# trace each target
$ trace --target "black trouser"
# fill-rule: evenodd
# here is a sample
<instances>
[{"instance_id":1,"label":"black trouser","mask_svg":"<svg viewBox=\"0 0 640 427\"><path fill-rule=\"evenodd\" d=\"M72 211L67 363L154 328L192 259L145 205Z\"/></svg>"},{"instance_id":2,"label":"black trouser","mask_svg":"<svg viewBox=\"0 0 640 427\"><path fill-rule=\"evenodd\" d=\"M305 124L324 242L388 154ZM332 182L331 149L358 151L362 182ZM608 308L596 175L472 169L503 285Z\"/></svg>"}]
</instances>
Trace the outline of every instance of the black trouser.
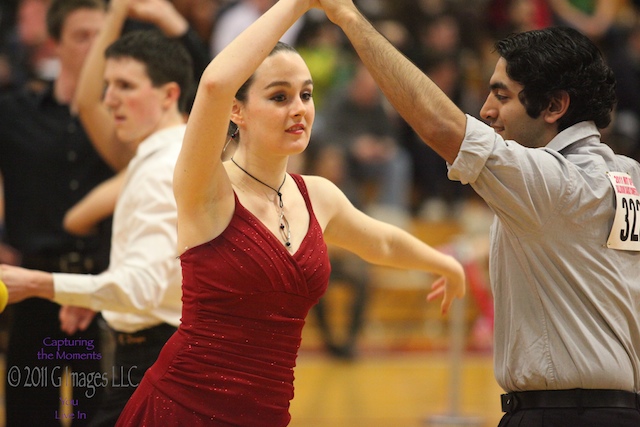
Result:
<instances>
[{"instance_id":1,"label":"black trouser","mask_svg":"<svg viewBox=\"0 0 640 427\"><path fill-rule=\"evenodd\" d=\"M162 324L154 327L130 334L113 331L113 336L115 344L115 354L110 372L113 376L110 380L99 411L97 415L91 419L90 427L110 427L114 426L120 414L142 379L146 371L156 360L163 346L176 330L172 325Z\"/></svg>"},{"instance_id":2,"label":"black trouser","mask_svg":"<svg viewBox=\"0 0 640 427\"><path fill-rule=\"evenodd\" d=\"M100 331L96 316L88 329L70 336L60 330L58 318L60 306L47 300L39 299L28 299L10 307L13 317L10 328L6 365L7 376L5 381L6 427L44 426L57 426L64 415L61 409L60 391L63 373L70 371L84 375L102 372L101 360ZM82 387L86 383L79 379L75 384L72 401L62 407L77 415L73 422L74 427L87 425L92 416L96 414L104 388L96 388L94 396L92 388ZM67 344L71 344L76 340L84 344L76 345L63 345L59 348L51 345L54 341L68 339ZM83 357L87 360L73 360L74 357Z\"/></svg>"},{"instance_id":3,"label":"black trouser","mask_svg":"<svg viewBox=\"0 0 640 427\"><path fill-rule=\"evenodd\" d=\"M640 426L640 411L635 409L619 408L556 408L548 409L533 409L521 410L513 413L505 414L498 427L602 427L636 427Z\"/></svg>"},{"instance_id":4,"label":"black trouser","mask_svg":"<svg viewBox=\"0 0 640 427\"><path fill-rule=\"evenodd\" d=\"M504 395L502 401L503 411L507 412L499 423L499 427L600 427L604 426L619 427L635 427L640 426L640 398L637 394L615 390L576 390L544 391L527 392Z\"/></svg>"}]
</instances>

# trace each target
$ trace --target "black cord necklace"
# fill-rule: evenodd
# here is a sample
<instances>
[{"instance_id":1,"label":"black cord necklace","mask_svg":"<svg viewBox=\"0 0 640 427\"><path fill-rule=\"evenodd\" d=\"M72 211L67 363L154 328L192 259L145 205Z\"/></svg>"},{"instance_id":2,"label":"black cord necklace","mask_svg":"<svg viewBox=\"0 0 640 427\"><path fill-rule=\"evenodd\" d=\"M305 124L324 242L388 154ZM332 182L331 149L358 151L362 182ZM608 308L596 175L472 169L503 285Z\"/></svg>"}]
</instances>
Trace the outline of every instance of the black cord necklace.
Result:
<instances>
[{"instance_id":1,"label":"black cord necklace","mask_svg":"<svg viewBox=\"0 0 640 427\"><path fill-rule=\"evenodd\" d=\"M289 224L287 219L284 213L284 207L281 190L286 180L287 175L286 172L284 178L278 189L277 189L265 183L259 179L254 176L242 167L231 157L231 161L242 171L250 177L256 181L274 191L277 195L279 199L279 220L280 224L279 227L281 235L284 241L284 245L289 249L291 248L291 234Z\"/></svg>"}]
</instances>

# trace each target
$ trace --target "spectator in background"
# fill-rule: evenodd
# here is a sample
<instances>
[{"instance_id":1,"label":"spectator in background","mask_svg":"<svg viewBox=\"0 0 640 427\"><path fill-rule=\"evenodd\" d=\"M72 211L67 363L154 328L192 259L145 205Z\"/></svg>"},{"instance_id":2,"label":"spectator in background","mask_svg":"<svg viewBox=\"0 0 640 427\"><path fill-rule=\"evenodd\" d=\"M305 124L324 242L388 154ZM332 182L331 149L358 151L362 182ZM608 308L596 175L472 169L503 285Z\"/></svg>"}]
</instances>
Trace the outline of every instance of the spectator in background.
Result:
<instances>
[{"instance_id":1,"label":"spectator in background","mask_svg":"<svg viewBox=\"0 0 640 427\"><path fill-rule=\"evenodd\" d=\"M323 345L330 355L339 359L352 360L357 356L357 343L365 324L365 316L370 296L370 290L371 270L370 265L355 255L334 246L328 246L331 266L331 274L329 280L331 288L339 285L347 287L350 295L345 306L346 312L343 317L347 320L343 326L332 323L330 313L335 311L335 307L330 307L329 302L325 294L312 309L317 321Z\"/></svg>"},{"instance_id":2,"label":"spectator in background","mask_svg":"<svg viewBox=\"0 0 640 427\"><path fill-rule=\"evenodd\" d=\"M344 85L333 88L323 109L319 112L314 145L309 156L310 172L329 179L340 188L354 205L381 219L406 227L410 214L411 180L412 166L410 158L398 141L398 130L395 119L385 108L385 100L368 71L360 62L351 58L354 70L352 77ZM330 282L348 286L351 296L348 306L346 330L341 334L336 325L332 325L328 316L327 298L323 297L313 309L325 347L335 357L346 359L355 358L357 339L363 328L366 308L369 298L370 266L357 256L330 246L330 256L332 267Z\"/></svg>"},{"instance_id":3,"label":"spectator in background","mask_svg":"<svg viewBox=\"0 0 640 427\"><path fill-rule=\"evenodd\" d=\"M406 221L410 204L412 164L407 152L398 142L398 129L392 113L386 107L384 98L368 70L357 60L354 74L344 87L337 88L330 94L326 104L319 116L319 125L316 130L318 150L323 150L329 144L329 152L342 157L335 161L345 167L339 176L332 179L345 193L351 202L357 207L368 212L373 216L401 225Z\"/></svg>"},{"instance_id":4,"label":"spectator in background","mask_svg":"<svg viewBox=\"0 0 640 427\"><path fill-rule=\"evenodd\" d=\"M627 23L616 24L602 41L601 45L608 62L613 70L617 81L616 92L618 100L612 125L608 128L603 138L619 152L628 155L636 159L640 159L640 27L636 10L636 19Z\"/></svg>"},{"instance_id":5,"label":"spectator in background","mask_svg":"<svg viewBox=\"0 0 640 427\"><path fill-rule=\"evenodd\" d=\"M517 32L545 28L552 24L553 20L551 11L547 0L490 0L486 7L486 19L492 38L497 39L502 38L512 33Z\"/></svg>"},{"instance_id":6,"label":"spectator in background","mask_svg":"<svg viewBox=\"0 0 640 427\"><path fill-rule=\"evenodd\" d=\"M314 80L315 91L314 96L314 101L317 111L321 112L324 107L325 98L337 87L344 85L353 71L351 54L343 45L343 36L339 29L322 15L320 17L310 14L309 18L305 20L296 41L298 51L308 65Z\"/></svg>"},{"instance_id":7,"label":"spectator in background","mask_svg":"<svg viewBox=\"0 0 640 427\"><path fill-rule=\"evenodd\" d=\"M618 99L617 110L613 125L609 135L612 145L616 146L621 153L626 154L640 161L640 22L637 17L635 22L622 36L620 42L610 46L608 53L608 60L618 80L617 93Z\"/></svg>"},{"instance_id":8,"label":"spectator in background","mask_svg":"<svg viewBox=\"0 0 640 427\"><path fill-rule=\"evenodd\" d=\"M49 36L47 32L46 15L51 0L19 0L15 9L7 8L5 13L15 13L14 18L4 17L1 24L10 26L0 32L0 89L6 89L22 87L25 83L42 83L55 79L59 71L59 63L55 50L55 43Z\"/></svg>"},{"instance_id":9,"label":"spectator in background","mask_svg":"<svg viewBox=\"0 0 640 427\"><path fill-rule=\"evenodd\" d=\"M225 2L224 0L172 0L174 7L184 16L207 47L207 53L209 53L209 43L211 34L213 30L213 21L218 12Z\"/></svg>"},{"instance_id":10,"label":"spectator in background","mask_svg":"<svg viewBox=\"0 0 640 427\"><path fill-rule=\"evenodd\" d=\"M443 9L426 15L422 23L418 25L416 43L408 55L434 82L442 90L459 106L469 111L479 111L482 102L480 93L470 84L468 74L471 66L477 62L476 54L462 44L460 20L454 12ZM430 221L439 221L454 217L470 192L459 183L446 179L446 162L429 147L425 145L411 127L402 121L402 136L400 141L410 154L413 167L413 194L411 210L422 219Z\"/></svg>"},{"instance_id":11,"label":"spectator in background","mask_svg":"<svg viewBox=\"0 0 640 427\"><path fill-rule=\"evenodd\" d=\"M419 218L429 221L441 221L454 218L460 211L470 193L469 189L458 182L450 181L446 175L447 171L446 162L428 146L424 144L420 138L410 126L403 122L403 134L401 141L410 154L413 163L413 189L412 210ZM458 105L471 111L479 111L480 105L477 98L477 93L468 87L465 80L464 69L460 62L459 55L455 53L439 52L430 52L425 48L421 54L414 57L415 64L430 77L434 83Z\"/></svg>"},{"instance_id":12,"label":"spectator in background","mask_svg":"<svg viewBox=\"0 0 640 427\"><path fill-rule=\"evenodd\" d=\"M558 24L571 26L584 34L595 42L598 43L605 38L614 25L616 18L625 4L625 0L585 0L581 1L573 0L547 0L550 7Z\"/></svg>"},{"instance_id":13,"label":"spectator in background","mask_svg":"<svg viewBox=\"0 0 640 427\"><path fill-rule=\"evenodd\" d=\"M214 20L213 29L210 40L210 56L213 57L216 55L238 35L272 6L278 0L238 0L218 10L218 14ZM300 18L282 37L282 41L287 43L292 46L296 44L296 40L304 22L304 18Z\"/></svg>"}]
</instances>

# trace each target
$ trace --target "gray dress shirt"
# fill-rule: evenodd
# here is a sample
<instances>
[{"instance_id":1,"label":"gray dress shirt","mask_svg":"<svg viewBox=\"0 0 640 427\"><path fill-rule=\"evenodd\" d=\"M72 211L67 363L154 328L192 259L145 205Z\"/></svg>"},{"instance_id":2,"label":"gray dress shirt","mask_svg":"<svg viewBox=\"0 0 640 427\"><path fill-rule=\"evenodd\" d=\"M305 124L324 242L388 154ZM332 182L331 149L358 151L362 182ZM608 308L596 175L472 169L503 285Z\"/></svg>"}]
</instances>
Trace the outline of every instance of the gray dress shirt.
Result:
<instances>
[{"instance_id":1,"label":"gray dress shirt","mask_svg":"<svg viewBox=\"0 0 640 427\"><path fill-rule=\"evenodd\" d=\"M607 248L615 212L615 192L606 172L625 172L640 188L640 165L636 161L616 154L600 140L600 134L592 122L581 122L558 134L545 148L528 148L511 141L506 141L491 128L468 115L466 133L459 155L449 169L449 178L470 184L496 214L491 232L490 273L495 306L494 368L497 381L505 391L542 390L584 388L617 389L638 392L640 388L640 252Z\"/></svg>"}]
</instances>

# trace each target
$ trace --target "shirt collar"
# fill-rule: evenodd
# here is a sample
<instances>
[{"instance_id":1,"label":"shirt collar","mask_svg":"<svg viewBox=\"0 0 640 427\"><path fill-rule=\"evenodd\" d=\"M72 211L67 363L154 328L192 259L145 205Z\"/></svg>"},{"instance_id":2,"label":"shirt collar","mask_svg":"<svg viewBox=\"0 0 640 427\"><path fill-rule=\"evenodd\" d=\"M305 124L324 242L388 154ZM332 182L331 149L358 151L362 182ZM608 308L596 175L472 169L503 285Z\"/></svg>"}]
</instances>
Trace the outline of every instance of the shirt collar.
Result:
<instances>
[{"instance_id":1,"label":"shirt collar","mask_svg":"<svg viewBox=\"0 0 640 427\"><path fill-rule=\"evenodd\" d=\"M186 127L186 124L181 124L160 130L154 133L141 142L136 151L136 158L144 158L150 155L156 151L168 145L175 143L176 140L182 141L182 135Z\"/></svg>"},{"instance_id":2,"label":"shirt collar","mask_svg":"<svg viewBox=\"0 0 640 427\"><path fill-rule=\"evenodd\" d=\"M598 141L601 135L593 121L584 121L573 125L559 133L545 146L559 152L577 141L591 137L597 137Z\"/></svg>"}]
</instances>

